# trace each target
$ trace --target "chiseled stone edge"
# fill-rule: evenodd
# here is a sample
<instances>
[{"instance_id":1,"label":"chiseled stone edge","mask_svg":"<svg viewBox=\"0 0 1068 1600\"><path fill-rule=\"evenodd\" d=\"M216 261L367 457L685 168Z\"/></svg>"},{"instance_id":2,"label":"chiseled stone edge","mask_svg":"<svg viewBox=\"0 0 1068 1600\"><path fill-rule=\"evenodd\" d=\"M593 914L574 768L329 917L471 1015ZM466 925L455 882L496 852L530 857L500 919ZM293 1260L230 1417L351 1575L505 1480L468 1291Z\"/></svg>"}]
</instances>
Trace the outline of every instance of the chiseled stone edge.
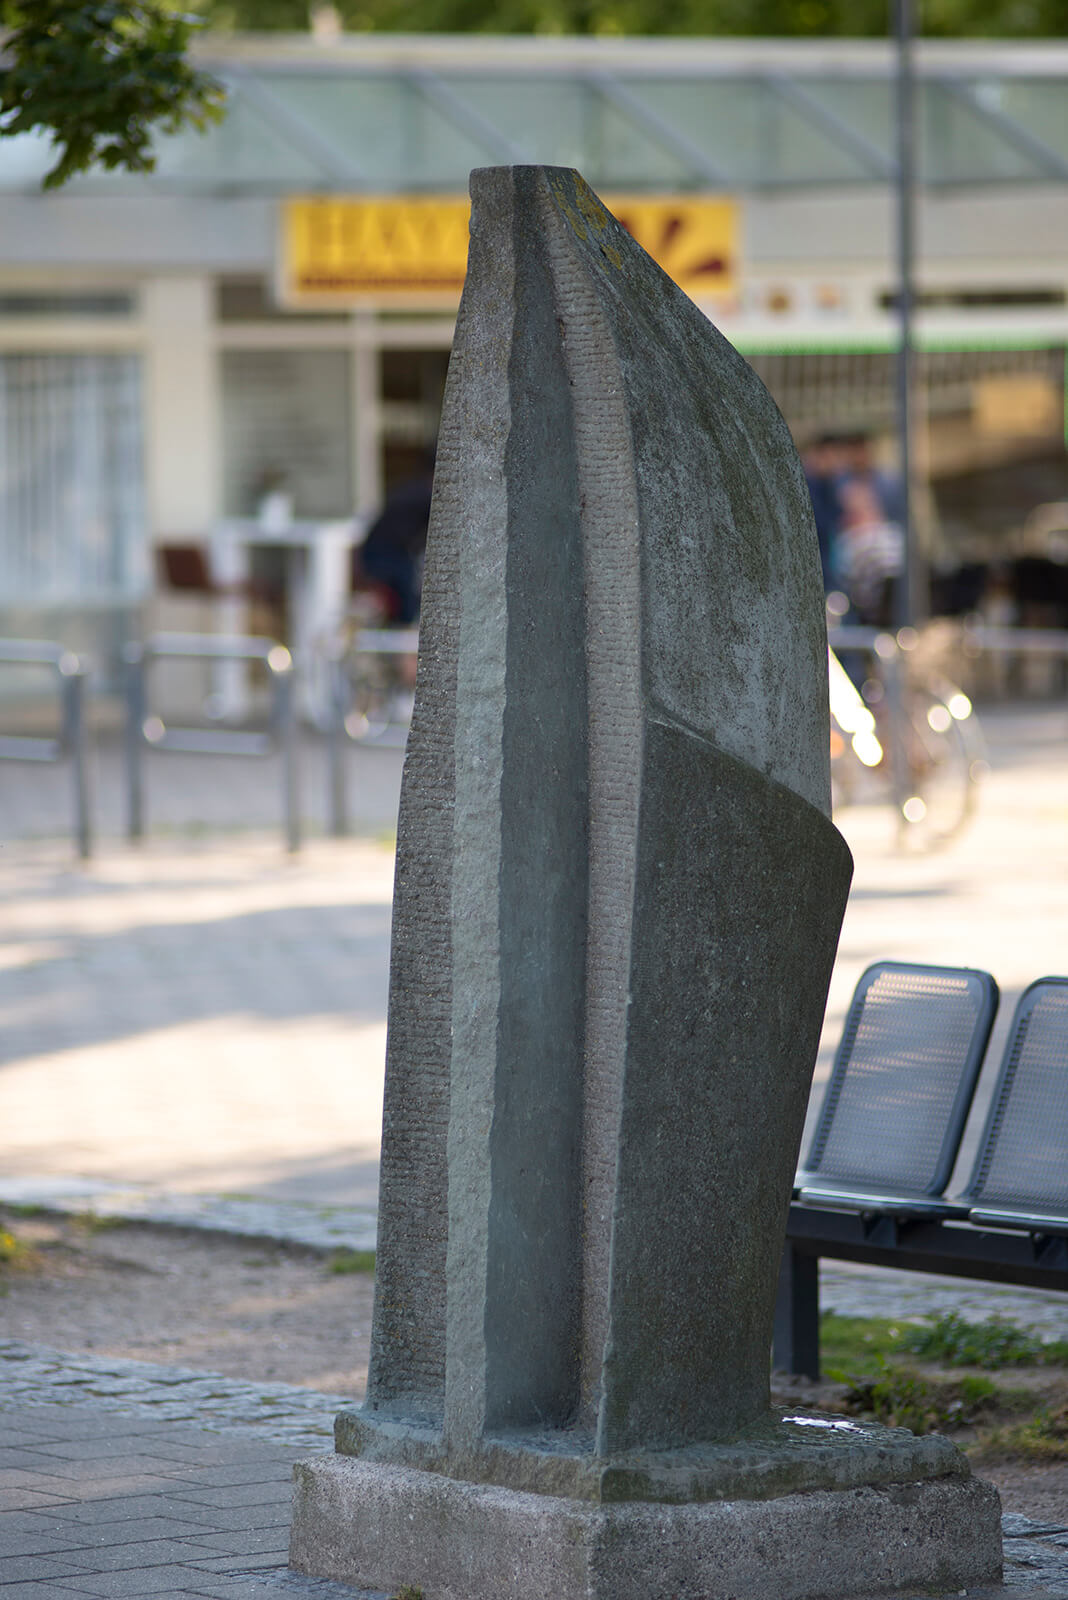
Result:
<instances>
[{"instance_id":1,"label":"chiseled stone edge","mask_svg":"<svg viewBox=\"0 0 1068 1600\"><path fill-rule=\"evenodd\" d=\"M519 1432L487 1438L463 1448L445 1447L440 1430L374 1418L353 1409L342 1409L335 1418L335 1447L340 1456L382 1466L402 1466L474 1484L495 1484L513 1491L603 1504L640 1501L666 1505L724 1501L766 1501L802 1492L833 1491L971 1475L966 1459L951 1441L940 1435L915 1436L906 1430L795 1410L777 1413L736 1441L671 1450L594 1455L590 1437Z\"/></svg>"},{"instance_id":2,"label":"chiseled stone edge","mask_svg":"<svg viewBox=\"0 0 1068 1600\"><path fill-rule=\"evenodd\" d=\"M771 1501L731 1501L681 1506L641 1504L603 1505L462 1482L419 1471L338 1457L297 1464L289 1565L301 1572L374 1588L419 1587L435 1600L634 1600L818 1600L899 1590L912 1585L952 1591L1001 1577L1000 1499L993 1487L975 1478L945 1477L927 1482L791 1495Z\"/></svg>"}]
</instances>

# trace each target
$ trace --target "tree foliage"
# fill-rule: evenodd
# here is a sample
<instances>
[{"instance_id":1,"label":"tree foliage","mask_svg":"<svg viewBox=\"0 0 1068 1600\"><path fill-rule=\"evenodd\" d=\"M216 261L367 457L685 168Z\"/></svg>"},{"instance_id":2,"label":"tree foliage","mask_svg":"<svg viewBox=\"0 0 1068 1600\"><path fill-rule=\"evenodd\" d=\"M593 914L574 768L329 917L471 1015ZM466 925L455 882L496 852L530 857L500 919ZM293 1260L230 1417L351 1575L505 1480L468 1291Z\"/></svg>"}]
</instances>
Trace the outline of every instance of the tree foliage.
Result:
<instances>
[{"instance_id":1,"label":"tree foliage","mask_svg":"<svg viewBox=\"0 0 1068 1600\"><path fill-rule=\"evenodd\" d=\"M886 36L891 27L891 0L332 0L344 27L354 30L398 32L453 32L797 37ZM1053 38L1068 35L1068 0L915 0L917 31L927 36ZM193 0L210 27L243 30L305 30L318 0Z\"/></svg>"},{"instance_id":2,"label":"tree foliage","mask_svg":"<svg viewBox=\"0 0 1068 1600\"><path fill-rule=\"evenodd\" d=\"M0 76L0 137L38 130L50 135L60 157L43 182L50 189L94 165L143 173L154 168L153 135L203 127L222 116L223 87L190 63L187 52L193 28L201 25L224 30L306 30L321 0L189 0L197 15L183 15L174 8L179 0L0 0L0 23L5 31ZM332 8L343 26L354 31L605 35L774 36L886 36L891 0L333 0ZM917 0L918 31L931 36L1060 37L1068 33L1068 0Z\"/></svg>"},{"instance_id":3,"label":"tree foliage","mask_svg":"<svg viewBox=\"0 0 1068 1600\"><path fill-rule=\"evenodd\" d=\"M5 25L4 62L0 72L0 134L7 136L38 130L50 134L60 157L44 179L44 187L53 189L92 165L143 173L154 168L153 132L174 133L186 126L202 128L222 115L223 88L186 59L191 32L199 20L178 14L163 0L0 0L0 17Z\"/></svg>"}]
</instances>

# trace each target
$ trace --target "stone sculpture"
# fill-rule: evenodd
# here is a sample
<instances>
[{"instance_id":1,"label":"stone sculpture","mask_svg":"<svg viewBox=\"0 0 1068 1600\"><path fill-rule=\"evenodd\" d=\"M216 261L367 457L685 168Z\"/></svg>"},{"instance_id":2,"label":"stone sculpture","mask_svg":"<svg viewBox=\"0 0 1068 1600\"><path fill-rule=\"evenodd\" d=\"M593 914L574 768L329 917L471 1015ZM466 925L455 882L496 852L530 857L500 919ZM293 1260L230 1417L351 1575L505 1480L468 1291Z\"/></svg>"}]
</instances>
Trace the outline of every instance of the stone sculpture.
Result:
<instances>
[{"instance_id":1,"label":"stone sculpture","mask_svg":"<svg viewBox=\"0 0 1068 1600\"><path fill-rule=\"evenodd\" d=\"M419 1585L430 1600L800 1596L989 1577L1001 1563L997 1501L946 1441L769 1411L769 1348L786 1213L851 862L829 815L827 672L819 562L803 476L783 420L751 369L612 218L576 173L532 166L474 173L470 262L447 387L427 558L419 676L399 822L375 1319L367 1405L336 1420L337 1457L300 1466L291 1560L298 1568L371 1586Z\"/></svg>"}]
</instances>

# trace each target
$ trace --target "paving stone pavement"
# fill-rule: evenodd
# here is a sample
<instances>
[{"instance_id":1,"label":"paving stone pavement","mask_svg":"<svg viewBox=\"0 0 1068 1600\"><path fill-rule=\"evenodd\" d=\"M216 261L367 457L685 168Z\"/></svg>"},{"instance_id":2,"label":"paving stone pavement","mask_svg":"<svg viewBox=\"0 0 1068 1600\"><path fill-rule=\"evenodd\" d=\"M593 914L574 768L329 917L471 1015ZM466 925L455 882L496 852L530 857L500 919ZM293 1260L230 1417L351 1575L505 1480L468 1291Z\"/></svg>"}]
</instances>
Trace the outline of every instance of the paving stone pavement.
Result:
<instances>
[{"instance_id":1,"label":"paving stone pavement","mask_svg":"<svg viewBox=\"0 0 1068 1600\"><path fill-rule=\"evenodd\" d=\"M0 1205L34 1208L70 1215L133 1221L235 1236L250 1241L275 1241L327 1252L338 1249L375 1250L377 1234L377 1209L370 1205L362 1207L212 1194L190 1194L89 1180L46 1177L6 1179L0 1174Z\"/></svg>"},{"instance_id":2,"label":"paving stone pavement","mask_svg":"<svg viewBox=\"0 0 1068 1600\"><path fill-rule=\"evenodd\" d=\"M304 1578L286 1567L293 1459L319 1450L340 1397L272 1385L271 1414L263 1417L261 1387L144 1363L76 1358L8 1341L0 1345L0 1600L61 1600L65 1596L172 1600L235 1600L273 1595L325 1600L390 1600L385 1593ZM1004 1583L967 1591L974 1600L1068 1600L1068 1525L1006 1516ZM898 1600L924 1600L917 1592Z\"/></svg>"},{"instance_id":3,"label":"paving stone pavement","mask_svg":"<svg viewBox=\"0 0 1068 1600\"><path fill-rule=\"evenodd\" d=\"M232 1428L214 1431L143 1415L137 1407L5 1402L0 1405L0 1594L7 1600L45 1600L70 1596L141 1600L244 1600L248 1596L279 1594L316 1600L351 1600L358 1590L289 1573L287 1555L293 1449L267 1432Z\"/></svg>"}]
</instances>

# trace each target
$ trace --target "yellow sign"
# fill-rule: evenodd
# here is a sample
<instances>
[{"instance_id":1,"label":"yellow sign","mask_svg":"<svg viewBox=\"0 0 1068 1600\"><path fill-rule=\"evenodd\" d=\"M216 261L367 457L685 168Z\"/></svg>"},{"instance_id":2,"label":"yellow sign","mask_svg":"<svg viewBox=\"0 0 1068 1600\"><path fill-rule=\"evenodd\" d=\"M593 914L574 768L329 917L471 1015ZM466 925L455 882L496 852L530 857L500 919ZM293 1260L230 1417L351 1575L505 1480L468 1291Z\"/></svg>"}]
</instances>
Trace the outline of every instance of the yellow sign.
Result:
<instances>
[{"instance_id":1,"label":"yellow sign","mask_svg":"<svg viewBox=\"0 0 1068 1600\"><path fill-rule=\"evenodd\" d=\"M468 199L406 196L373 198L295 198L286 202L283 209L281 298L286 305L311 309L373 301L458 299L466 271L469 205ZM698 300L732 293L736 287L737 207L733 201L708 197L608 196L603 201L630 233L686 292Z\"/></svg>"},{"instance_id":2,"label":"yellow sign","mask_svg":"<svg viewBox=\"0 0 1068 1600\"><path fill-rule=\"evenodd\" d=\"M717 197L654 197L608 196L604 202L638 243L691 298L702 299L735 293L737 286L737 203Z\"/></svg>"}]
</instances>

